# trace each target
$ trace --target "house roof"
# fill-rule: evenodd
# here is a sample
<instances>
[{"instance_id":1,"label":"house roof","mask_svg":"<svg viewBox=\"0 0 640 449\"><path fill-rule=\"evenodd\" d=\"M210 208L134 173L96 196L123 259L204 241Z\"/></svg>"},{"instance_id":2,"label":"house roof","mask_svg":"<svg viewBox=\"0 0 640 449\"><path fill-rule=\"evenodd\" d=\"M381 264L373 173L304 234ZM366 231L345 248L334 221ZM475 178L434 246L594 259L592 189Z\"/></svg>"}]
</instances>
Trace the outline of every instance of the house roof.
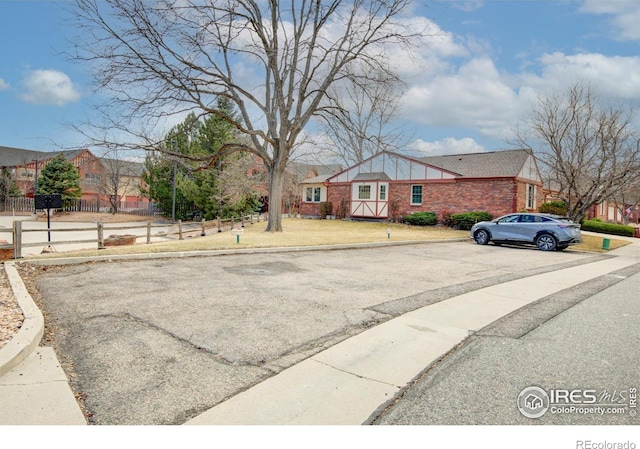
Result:
<instances>
[{"instance_id":1,"label":"house roof","mask_svg":"<svg viewBox=\"0 0 640 449\"><path fill-rule=\"evenodd\" d=\"M113 173L117 172L121 175L126 176L140 177L146 170L144 163L133 161L115 159L103 158L98 158L104 165L105 169Z\"/></svg>"},{"instance_id":2,"label":"house roof","mask_svg":"<svg viewBox=\"0 0 640 449\"><path fill-rule=\"evenodd\" d=\"M359 172L351 181L388 181L392 179L385 173L383 172L375 172L371 173L363 172Z\"/></svg>"},{"instance_id":3,"label":"house roof","mask_svg":"<svg viewBox=\"0 0 640 449\"><path fill-rule=\"evenodd\" d=\"M23 166L36 160L43 161L51 159L55 157L59 154L63 154L67 159L71 159L84 150L69 150L49 152L24 149L0 146L0 166L5 167L12 167Z\"/></svg>"},{"instance_id":4,"label":"house roof","mask_svg":"<svg viewBox=\"0 0 640 449\"><path fill-rule=\"evenodd\" d=\"M528 150L520 149L489 152L466 154L435 156L424 157L416 159L426 163L458 174L463 177L476 178L499 177L516 177L520 173L531 154Z\"/></svg>"},{"instance_id":5,"label":"house roof","mask_svg":"<svg viewBox=\"0 0 640 449\"><path fill-rule=\"evenodd\" d=\"M44 154L50 154L41 151L29 150L24 149L0 146L0 166L7 167L12 167L25 165L25 164L38 159L42 159Z\"/></svg>"},{"instance_id":6,"label":"house roof","mask_svg":"<svg viewBox=\"0 0 640 449\"><path fill-rule=\"evenodd\" d=\"M309 164L297 162L290 162L287 167L287 170L296 177L297 182L301 182L310 183L313 179L319 178L314 182L323 182L334 174L342 170L341 166L337 164Z\"/></svg>"}]
</instances>

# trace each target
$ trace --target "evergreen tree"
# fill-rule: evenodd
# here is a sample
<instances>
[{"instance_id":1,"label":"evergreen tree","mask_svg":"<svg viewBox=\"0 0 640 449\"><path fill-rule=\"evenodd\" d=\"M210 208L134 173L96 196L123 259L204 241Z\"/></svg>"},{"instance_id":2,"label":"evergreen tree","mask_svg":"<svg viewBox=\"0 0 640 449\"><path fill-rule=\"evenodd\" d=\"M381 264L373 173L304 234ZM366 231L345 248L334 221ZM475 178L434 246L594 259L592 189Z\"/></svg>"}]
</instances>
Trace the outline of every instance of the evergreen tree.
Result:
<instances>
[{"instance_id":1,"label":"evergreen tree","mask_svg":"<svg viewBox=\"0 0 640 449\"><path fill-rule=\"evenodd\" d=\"M49 161L42 170L38 178L38 188L36 193L41 194L61 194L65 206L69 205L75 200L82 196L82 192L80 186L80 177L77 168L70 162L66 158L63 154L59 154Z\"/></svg>"},{"instance_id":2,"label":"evergreen tree","mask_svg":"<svg viewBox=\"0 0 640 449\"><path fill-rule=\"evenodd\" d=\"M225 170L237 170L238 155L233 154L216 160L211 166L203 167L189 160L208 159L204 156L217 155L223 145L238 139L236 131L227 121L216 115L211 115L200 121L192 112L184 121L173 128L165 138L166 146L164 150L187 156L179 158L176 167L177 179L176 203L182 207L177 207L176 218L186 219L188 210L200 210L205 219L224 218L254 211L259 207L255 194L249 193L241 197L237 194L229 194L229 181L225 183L223 174ZM165 212L170 210L173 184L174 160L163 152L147 157L146 164L147 172L143 178L148 188L143 193L162 207ZM228 99L221 97L217 100L217 108L225 114L237 120L233 105ZM243 176L247 181L246 171ZM185 213L177 213L184 209Z\"/></svg>"}]
</instances>

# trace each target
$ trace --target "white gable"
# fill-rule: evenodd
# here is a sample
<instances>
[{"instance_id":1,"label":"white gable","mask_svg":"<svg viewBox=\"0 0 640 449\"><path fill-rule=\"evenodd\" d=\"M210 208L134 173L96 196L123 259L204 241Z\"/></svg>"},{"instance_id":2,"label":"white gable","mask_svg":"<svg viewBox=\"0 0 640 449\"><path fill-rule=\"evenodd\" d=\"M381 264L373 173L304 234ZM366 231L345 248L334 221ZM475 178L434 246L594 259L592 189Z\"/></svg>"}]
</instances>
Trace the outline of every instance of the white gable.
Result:
<instances>
[{"instance_id":1,"label":"white gable","mask_svg":"<svg viewBox=\"0 0 640 449\"><path fill-rule=\"evenodd\" d=\"M524 164L522 169L518 175L518 177L529 180L537 181L541 181L541 177L536 163L533 157L529 156Z\"/></svg>"},{"instance_id":2,"label":"white gable","mask_svg":"<svg viewBox=\"0 0 640 449\"><path fill-rule=\"evenodd\" d=\"M332 183L351 182L358 174L365 173L372 173L385 174L391 181L413 181L432 180L453 179L456 177L453 173L437 168L416 160L390 153L382 152L328 179L328 182Z\"/></svg>"}]
</instances>

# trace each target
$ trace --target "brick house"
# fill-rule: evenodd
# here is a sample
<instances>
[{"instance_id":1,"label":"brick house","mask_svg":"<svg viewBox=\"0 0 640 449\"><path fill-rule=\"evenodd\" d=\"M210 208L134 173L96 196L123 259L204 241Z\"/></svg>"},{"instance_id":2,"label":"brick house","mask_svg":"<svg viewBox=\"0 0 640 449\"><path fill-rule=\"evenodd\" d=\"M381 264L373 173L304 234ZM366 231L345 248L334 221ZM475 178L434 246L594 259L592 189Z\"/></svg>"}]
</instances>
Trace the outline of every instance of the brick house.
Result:
<instances>
[{"instance_id":1,"label":"brick house","mask_svg":"<svg viewBox=\"0 0 640 449\"><path fill-rule=\"evenodd\" d=\"M414 158L386 151L381 152L362 162L333 175L308 179L302 182L303 192L300 212L302 216L317 216L319 203L329 201L333 206L333 214L342 217L366 219L394 220L408 214L423 211L435 212L440 217L445 213L456 213L472 211L486 211L496 216L523 210L536 211L544 199L541 177L533 154L526 150L507 150L494 152Z\"/></svg>"},{"instance_id":2,"label":"brick house","mask_svg":"<svg viewBox=\"0 0 640 449\"><path fill-rule=\"evenodd\" d=\"M0 169L8 168L22 194L27 197L33 197L36 183L36 178L50 160L61 154L76 167L79 173L83 200L96 200L107 207L109 190L106 186L111 178L116 175L119 177L119 187L118 196L121 201L134 201L138 202L149 201L140 196L141 175L144 168L143 164L97 157L88 149L47 152L5 147L0 146Z\"/></svg>"}]
</instances>

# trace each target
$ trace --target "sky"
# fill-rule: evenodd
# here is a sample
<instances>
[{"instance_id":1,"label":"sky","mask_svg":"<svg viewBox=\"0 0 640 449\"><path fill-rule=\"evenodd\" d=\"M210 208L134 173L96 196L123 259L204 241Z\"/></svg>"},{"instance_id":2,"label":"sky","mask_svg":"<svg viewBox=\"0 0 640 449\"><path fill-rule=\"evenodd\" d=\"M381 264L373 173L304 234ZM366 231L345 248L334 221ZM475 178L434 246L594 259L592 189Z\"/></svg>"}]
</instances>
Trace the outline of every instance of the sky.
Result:
<instances>
[{"instance_id":1,"label":"sky","mask_svg":"<svg viewBox=\"0 0 640 449\"><path fill-rule=\"evenodd\" d=\"M552 91L561 91L577 81L588 81L604 98L638 104L640 99L640 0L416 0L412 6L412 18L430 23L432 37L417 49L417 58L398 58L399 69L407 84L407 91L402 98L399 120L411 151L420 155L434 155L491 151L510 148L509 135L528 115L536 97ZM90 117L97 99L85 68L69 60L64 54L71 51L73 34L68 22L68 0L48 1L0 0L0 146L46 151L86 146L86 140L68 125L80 123Z\"/></svg>"}]
</instances>

